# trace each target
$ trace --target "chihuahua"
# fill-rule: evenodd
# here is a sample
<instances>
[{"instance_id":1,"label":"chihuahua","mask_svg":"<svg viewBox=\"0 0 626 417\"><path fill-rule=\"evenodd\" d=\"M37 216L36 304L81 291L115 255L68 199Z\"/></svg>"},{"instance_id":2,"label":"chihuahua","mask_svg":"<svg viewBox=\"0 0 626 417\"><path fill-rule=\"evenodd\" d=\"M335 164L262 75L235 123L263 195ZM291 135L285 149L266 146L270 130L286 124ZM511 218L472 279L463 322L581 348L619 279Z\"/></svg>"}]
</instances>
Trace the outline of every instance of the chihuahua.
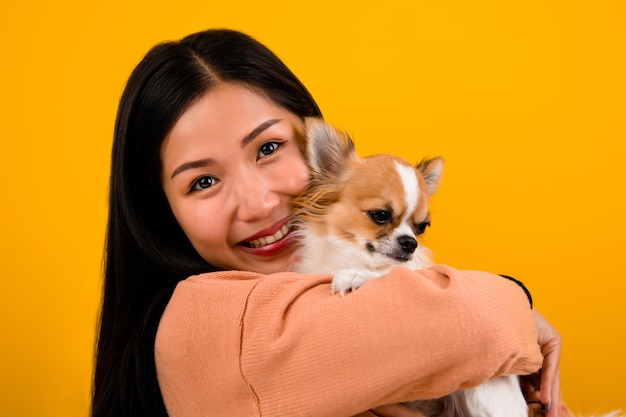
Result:
<instances>
[{"instance_id":1,"label":"chihuahua","mask_svg":"<svg viewBox=\"0 0 626 417\"><path fill-rule=\"evenodd\" d=\"M300 247L294 261L296 271L303 273L333 273L332 291L342 295L356 290L367 281L386 274L396 266L401 265L414 270L432 265L429 251L418 240L430 224L429 199L436 190L442 174L443 158L425 159L416 166L396 156L382 154L361 158L357 156L354 144L348 135L319 119L306 119L307 141L305 153L311 176L310 186L294 202L294 224ZM528 417L528 407L522 394L517 376L505 376L487 382L475 388L456 391L452 394L440 399L411 402L407 404L428 416L481 417Z\"/></svg>"}]
</instances>

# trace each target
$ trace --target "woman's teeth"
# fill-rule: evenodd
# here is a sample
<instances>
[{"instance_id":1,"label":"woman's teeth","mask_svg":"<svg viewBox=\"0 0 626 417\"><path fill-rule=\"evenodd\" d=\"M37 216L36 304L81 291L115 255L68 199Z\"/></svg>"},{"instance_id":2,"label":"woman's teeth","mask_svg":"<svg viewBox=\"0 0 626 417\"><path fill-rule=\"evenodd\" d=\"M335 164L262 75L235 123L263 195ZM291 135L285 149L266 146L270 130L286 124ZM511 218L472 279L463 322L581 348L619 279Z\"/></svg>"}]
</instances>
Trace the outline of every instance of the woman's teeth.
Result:
<instances>
[{"instance_id":1,"label":"woman's teeth","mask_svg":"<svg viewBox=\"0 0 626 417\"><path fill-rule=\"evenodd\" d=\"M289 233L289 225L285 224L273 235L259 238L252 241L246 242L246 246L257 248L268 245L280 240Z\"/></svg>"}]
</instances>

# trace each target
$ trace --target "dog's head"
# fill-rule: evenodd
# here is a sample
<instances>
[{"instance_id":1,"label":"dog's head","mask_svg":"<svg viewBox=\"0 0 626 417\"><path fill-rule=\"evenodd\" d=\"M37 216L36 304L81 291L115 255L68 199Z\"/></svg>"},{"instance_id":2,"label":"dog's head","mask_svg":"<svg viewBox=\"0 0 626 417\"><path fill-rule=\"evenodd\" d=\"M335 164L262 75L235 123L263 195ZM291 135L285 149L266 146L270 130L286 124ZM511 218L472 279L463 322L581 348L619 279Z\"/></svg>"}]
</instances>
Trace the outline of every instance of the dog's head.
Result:
<instances>
[{"instance_id":1,"label":"dog's head","mask_svg":"<svg viewBox=\"0 0 626 417\"><path fill-rule=\"evenodd\" d=\"M382 154L361 158L357 156L353 142L347 134L318 119L306 119L307 141L306 157L311 173L311 185L294 203L296 221L306 226L306 232L336 239L345 251L345 245L351 245L350 255L342 267L354 267L381 268L393 264L405 264L414 268L426 266L428 262L428 251L419 245L418 240L430 223L428 206L430 197L437 189L443 166L443 160L439 158L424 160L415 167L405 160L392 155Z\"/></svg>"}]
</instances>

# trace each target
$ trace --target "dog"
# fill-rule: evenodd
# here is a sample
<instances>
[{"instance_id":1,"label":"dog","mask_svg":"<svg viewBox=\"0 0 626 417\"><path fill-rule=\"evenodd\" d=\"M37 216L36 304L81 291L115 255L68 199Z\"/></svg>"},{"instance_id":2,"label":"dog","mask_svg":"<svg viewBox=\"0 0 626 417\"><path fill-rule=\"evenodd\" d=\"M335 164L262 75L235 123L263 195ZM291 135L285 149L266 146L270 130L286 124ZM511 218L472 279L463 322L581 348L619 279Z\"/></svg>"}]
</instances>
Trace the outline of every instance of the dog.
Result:
<instances>
[{"instance_id":1,"label":"dog","mask_svg":"<svg viewBox=\"0 0 626 417\"><path fill-rule=\"evenodd\" d=\"M439 185L444 162L440 157L423 160L416 166L394 155L380 154L362 158L357 156L354 143L348 135L320 119L307 119L305 123L306 141L305 158L309 166L311 179L310 186L293 201L293 223L300 247L294 260L295 270L301 273L333 273L332 291L342 295L356 290L367 281L386 274L399 265L415 270L428 267L432 262L429 250L419 243L420 237L430 224L428 201ZM481 417L528 417L528 407L522 394L517 376L505 376L487 382L475 388L457 391L443 398L424 401L414 401L406 404L428 416Z\"/></svg>"}]
</instances>

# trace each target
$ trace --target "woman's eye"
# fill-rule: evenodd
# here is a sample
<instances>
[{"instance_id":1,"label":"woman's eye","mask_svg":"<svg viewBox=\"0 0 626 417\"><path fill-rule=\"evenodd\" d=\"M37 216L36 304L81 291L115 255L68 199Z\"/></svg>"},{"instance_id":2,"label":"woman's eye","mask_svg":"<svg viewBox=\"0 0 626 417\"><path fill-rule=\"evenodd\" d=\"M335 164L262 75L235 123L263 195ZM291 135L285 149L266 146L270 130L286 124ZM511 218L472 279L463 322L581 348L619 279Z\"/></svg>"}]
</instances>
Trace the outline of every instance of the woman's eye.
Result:
<instances>
[{"instance_id":1,"label":"woman's eye","mask_svg":"<svg viewBox=\"0 0 626 417\"><path fill-rule=\"evenodd\" d=\"M191 192L195 191L199 191L210 188L218 183L218 181L216 178L208 176L203 176L194 181L190 190Z\"/></svg>"},{"instance_id":2,"label":"woman's eye","mask_svg":"<svg viewBox=\"0 0 626 417\"><path fill-rule=\"evenodd\" d=\"M261 145L259 149L258 156L259 159L270 155L274 153L283 143L284 142L279 142L273 141L271 142L267 142Z\"/></svg>"}]
</instances>

